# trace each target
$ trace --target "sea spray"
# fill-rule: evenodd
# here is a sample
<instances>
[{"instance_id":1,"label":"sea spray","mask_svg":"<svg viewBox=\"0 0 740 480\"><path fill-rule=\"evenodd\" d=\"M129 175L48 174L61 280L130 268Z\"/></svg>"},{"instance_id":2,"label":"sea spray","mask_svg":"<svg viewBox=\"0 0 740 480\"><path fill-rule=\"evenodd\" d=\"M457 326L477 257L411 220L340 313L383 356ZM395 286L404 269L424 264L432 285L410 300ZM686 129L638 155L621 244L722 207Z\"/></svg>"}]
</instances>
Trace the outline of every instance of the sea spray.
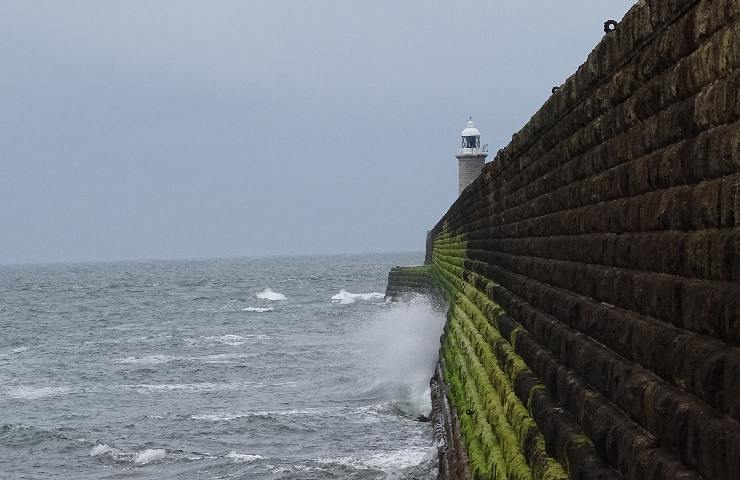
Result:
<instances>
[{"instance_id":1,"label":"sea spray","mask_svg":"<svg viewBox=\"0 0 740 480\"><path fill-rule=\"evenodd\" d=\"M429 413L430 407L429 379L433 374L438 357L439 341L445 322L445 314L435 308L427 297L417 296L404 303L396 303L369 319L368 323L357 332L355 339L359 350L363 351L368 371L368 378L374 391L381 391L387 401L392 401L407 414L413 416Z\"/></svg>"},{"instance_id":2,"label":"sea spray","mask_svg":"<svg viewBox=\"0 0 740 480\"><path fill-rule=\"evenodd\" d=\"M263 300L274 301L281 301L286 300L287 297L283 294L272 290L267 286L265 289L255 294L256 298Z\"/></svg>"}]
</instances>

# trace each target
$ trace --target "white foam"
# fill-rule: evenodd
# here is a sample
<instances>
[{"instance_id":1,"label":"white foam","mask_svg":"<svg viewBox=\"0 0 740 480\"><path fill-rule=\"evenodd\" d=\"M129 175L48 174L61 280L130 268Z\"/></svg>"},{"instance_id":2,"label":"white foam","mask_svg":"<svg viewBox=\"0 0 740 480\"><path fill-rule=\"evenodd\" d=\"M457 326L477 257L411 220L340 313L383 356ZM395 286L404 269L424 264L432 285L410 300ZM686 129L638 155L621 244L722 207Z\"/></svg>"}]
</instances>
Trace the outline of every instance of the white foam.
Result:
<instances>
[{"instance_id":1,"label":"white foam","mask_svg":"<svg viewBox=\"0 0 740 480\"><path fill-rule=\"evenodd\" d=\"M248 308L243 308L242 311L249 312L261 313L274 311L274 307L246 307Z\"/></svg>"},{"instance_id":2,"label":"white foam","mask_svg":"<svg viewBox=\"0 0 740 480\"><path fill-rule=\"evenodd\" d=\"M218 457L210 455L196 455L194 456L187 456L186 459L190 461L196 461L204 459L217 459Z\"/></svg>"},{"instance_id":3,"label":"white foam","mask_svg":"<svg viewBox=\"0 0 740 480\"><path fill-rule=\"evenodd\" d=\"M260 353L223 353L221 354L214 354L197 357L189 357L188 360L208 364L230 364L239 359L252 358L260 356Z\"/></svg>"},{"instance_id":4,"label":"white foam","mask_svg":"<svg viewBox=\"0 0 740 480\"><path fill-rule=\"evenodd\" d=\"M264 459L266 458L260 455L244 454L235 453L237 452L233 451L225 456L225 458L233 462L240 463L251 462Z\"/></svg>"},{"instance_id":5,"label":"white foam","mask_svg":"<svg viewBox=\"0 0 740 480\"><path fill-rule=\"evenodd\" d=\"M329 409L310 408L304 409L281 410L263 411L241 412L222 412L194 415L189 418L195 420L219 422L251 417L268 418L278 416L290 416L313 415L325 415L331 412Z\"/></svg>"},{"instance_id":6,"label":"white foam","mask_svg":"<svg viewBox=\"0 0 740 480\"><path fill-rule=\"evenodd\" d=\"M164 459L166 456L166 451L163 449L146 449L139 452L130 453L103 443L104 444L96 444L90 451L89 455L95 457L103 455L107 455L116 461L123 461L132 462L140 465L144 465Z\"/></svg>"},{"instance_id":7,"label":"white foam","mask_svg":"<svg viewBox=\"0 0 740 480\"><path fill-rule=\"evenodd\" d=\"M105 454L117 453L121 453L121 451L117 449L106 444L97 444L90 450L90 456L97 456Z\"/></svg>"},{"instance_id":8,"label":"white foam","mask_svg":"<svg viewBox=\"0 0 740 480\"><path fill-rule=\"evenodd\" d=\"M116 363L122 364L145 365L160 365L169 363L174 361L195 362L210 364L228 364L237 359L248 358L252 358L262 355L259 353L223 353L201 356L192 356L188 357L157 355L152 355L140 357L130 356L116 360ZM230 337L207 337L210 343L216 343L237 346L243 344L249 338L236 336ZM262 336L257 340L268 339L271 337L266 336ZM254 339L254 336L249 337Z\"/></svg>"},{"instance_id":9,"label":"white foam","mask_svg":"<svg viewBox=\"0 0 740 480\"><path fill-rule=\"evenodd\" d=\"M191 415L190 419L202 421L211 421L213 422L228 421L245 417L245 414L237 413L213 413L213 414Z\"/></svg>"},{"instance_id":10,"label":"white foam","mask_svg":"<svg viewBox=\"0 0 740 480\"><path fill-rule=\"evenodd\" d=\"M107 444L96 444L90 451L89 455L95 457L103 455L107 455L116 461L132 461L134 458L134 454L127 453L117 448L111 446Z\"/></svg>"},{"instance_id":11,"label":"white foam","mask_svg":"<svg viewBox=\"0 0 740 480\"><path fill-rule=\"evenodd\" d=\"M174 361L183 359L181 357L177 357L164 355L148 355L141 357L135 357L131 356L123 358L117 361L117 363L126 364L139 364L152 365L165 364Z\"/></svg>"},{"instance_id":12,"label":"white foam","mask_svg":"<svg viewBox=\"0 0 740 480\"><path fill-rule=\"evenodd\" d=\"M136 328L144 326L144 324L140 323L124 323L120 324L115 324L108 327L109 328L113 330L122 331L127 332L136 329Z\"/></svg>"},{"instance_id":13,"label":"white foam","mask_svg":"<svg viewBox=\"0 0 740 480\"><path fill-rule=\"evenodd\" d=\"M275 301L279 301L286 300L287 297L283 294L272 290L268 287L260 292L256 293L256 298L263 300Z\"/></svg>"},{"instance_id":14,"label":"white foam","mask_svg":"<svg viewBox=\"0 0 740 480\"><path fill-rule=\"evenodd\" d=\"M134 463L144 465L156 461L162 460L166 455L165 449L147 449L137 454Z\"/></svg>"},{"instance_id":15,"label":"white foam","mask_svg":"<svg viewBox=\"0 0 740 480\"><path fill-rule=\"evenodd\" d=\"M313 415L318 415L316 414L324 415L329 413L330 409L310 408L304 409L279 410L267 411L259 411L250 413L250 415L255 416L261 417L280 416L290 416Z\"/></svg>"},{"instance_id":16,"label":"white foam","mask_svg":"<svg viewBox=\"0 0 740 480\"><path fill-rule=\"evenodd\" d=\"M230 335L214 336L205 336L200 338L211 343L233 346L239 346L244 344L251 340L267 340L273 337L267 336L269 335L253 334L245 335L245 336L229 334Z\"/></svg>"},{"instance_id":17,"label":"white foam","mask_svg":"<svg viewBox=\"0 0 740 480\"><path fill-rule=\"evenodd\" d=\"M347 415L352 423L361 424L370 424L379 423L383 421L394 423L398 423L398 415L387 411L392 403L386 402L380 404L368 405L351 410Z\"/></svg>"},{"instance_id":18,"label":"white foam","mask_svg":"<svg viewBox=\"0 0 740 480\"><path fill-rule=\"evenodd\" d=\"M7 387L5 390L5 394L11 398L22 399L36 399L46 397L63 395L69 393L70 389L67 387L53 387L49 386L41 387L20 385L20 386Z\"/></svg>"},{"instance_id":19,"label":"white foam","mask_svg":"<svg viewBox=\"0 0 740 480\"><path fill-rule=\"evenodd\" d=\"M270 386L291 386L296 385L300 382L294 381L282 381L284 382L279 382L271 383Z\"/></svg>"},{"instance_id":20,"label":"white foam","mask_svg":"<svg viewBox=\"0 0 740 480\"><path fill-rule=\"evenodd\" d=\"M413 447L403 448L398 450L378 452L368 452L364 455L356 457L352 456L321 458L316 461L321 464L337 464L347 466L353 468L370 468L382 471L388 473L395 473L406 468L412 467L420 464L424 461L430 460L436 455L437 451L433 446L419 447Z\"/></svg>"},{"instance_id":21,"label":"white foam","mask_svg":"<svg viewBox=\"0 0 740 480\"><path fill-rule=\"evenodd\" d=\"M231 390L239 388L243 384L233 383L213 383L203 382L205 383L181 384L140 384L131 386L141 393L159 392L166 391L183 391L200 393L198 392L216 391Z\"/></svg>"},{"instance_id":22,"label":"white foam","mask_svg":"<svg viewBox=\"0 0 740 480\"><path fill-rule=\"evenodd\" d=\"M364 460L365 465L385 471L395 471L418 465L429 458L430 454L434 456L437 452L433 446L431 447L415 447L387 452L374 453Z\"/></svg>"},{"instance_id":23,"label":"white foam","mask_svg":"<svg viewBox=\"0 0 740 480\"><path fill-rule=\"evenodd\" d=\"M359 300L368 301L376 299L383 299L385 295L381 293L376 292L368 293L361 293L357 294L349 292L345 289L341 289L337 294L331 297L332 303L347 304L352 304Z\"/></svg>"},{"instance_id":24,"label":"white foam","mask_svg":"<svg viewBox=\"0 0 740 480\"><path fill-rule=\"evenodd\" d=\"M232 346L237 346L242 345L246 342L247 338L242 336L236 335L224 335L222 336L206 336L201 338L214 343L229 345Z\"/></svg>"}]
</instances>

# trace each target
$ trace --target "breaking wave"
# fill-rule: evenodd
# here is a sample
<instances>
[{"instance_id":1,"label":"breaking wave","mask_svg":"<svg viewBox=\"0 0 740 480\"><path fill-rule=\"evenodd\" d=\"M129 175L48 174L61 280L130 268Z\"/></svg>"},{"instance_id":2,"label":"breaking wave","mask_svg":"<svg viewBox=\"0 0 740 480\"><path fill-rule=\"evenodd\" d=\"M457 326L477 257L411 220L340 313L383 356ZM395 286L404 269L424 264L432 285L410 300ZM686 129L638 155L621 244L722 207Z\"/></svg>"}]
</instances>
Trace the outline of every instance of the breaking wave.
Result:
<instances>
[{"instance_id":1,"label":"breaking wave","mask_svg":"<svg viewBox=\"0 0 740 480\"><path fill-rule=\"evenodd\" d=\"M243 308L242 311L249 312L261 313L274 311L274 307L246 307L248 308Z\"/></svg>"},{"instance_id":2,"label":"breaking wave","mask_svg":"<svg viewBox=\"0 0 740 480\"><path fill-rule=\"evenodd\" d=\"M70 389L67 387L57 387L47 386L41 387L35 386L21 385L19 386L7 387L4 392L9 397L17 399L37 399L47 397L64 395L70 393Z\"/></svg>"},{"instance_id":3,"label":"breaking wave","mask_svg":"<svg viewBox=\"0 0 740 480\"><path fill-rule=\"evenodd\" d=\"M237 463L251 462L259 460L266 458L260 455L244 454L239 454L233 451L225 456L226 459Z\"/></svg>"},{"instance_id":4,"label":"breaking wave","mask_svg":"<svg viewBox=\"0 0 740 480\"><path fill-rule=\"evenodd\" d=\"M125 453L120 450L110 446L107 444L97 444L90 450L90 456L98 456L108 454L114 458Z\"/></svg>"},{"instance_id":5,"label":"breaking wave","mask_svg":"<svg viewBox=\"0 0 740 480\"><path fill-rule=\"evenodd\" d=\"M266 411L242 412L224 412L196 415L192 415L190 419L202 421L223 422L244 418L267 418L287 416L312 416L326 414L330 413L328 409L308 408L306 409L278 410Z\"/></svg>"},{"instance_id":6,"label":"breaking wave","mask_svg":"<svg viewBox=\"0 0 740 480\"><path fill-rule=\"evenodd\" d=\"M126 364L156 365L165 364L174 361L182 360L182 357L171 356L165 355L146 355L148 356L138 357L131 356L123 358L117 361L117 363Z\"/></svg>"},{"instance_id":7,"label":"breaking wave","mask_svg":"<svg viewBox=\"0 0 740 480\"><path fill-rule=\"evenodd\" d=\"M417 447L403 448L398 450L377 452L359 456L330 457L317 459L317 463L324 464L336 464L354 468L364 469L369 468L380 470L387 473L395 473L411 467L415 467L423 462L433 460L437 453L436 447L430 445L427 447Z\"/></svg>"},{"instance_id":8,"label":"breaking wave","mask_svg":"<svg viewBox=\"0 0 740 480\"><path fill-rule=\"evenodd\" d=\"M244 344L251 340L268 340L272 338L271 336L260 334L250 334L242 336L241 335L227 334L229 335L215 336L204 336L200 338L207 343L214 344L219 344L231 346L239 346Z\"/></svg>"},{"instance_id":9,"label":"breaking wave","mask_svg":"<svg viewBox=\"0 0 740 480\"><path fill-rule=\"evenodd\" d=\"M156 461L162 460L166 455L165 449L146 449L138 454L135 458L134 463L139 464L147 464Z\"/></svg>"},{"instance_id":10,"label":"breaking wave","mask_svg":"<svg viewBox=\"0 0 740 480\"><path fill-rule=\"evenodd\" d=\"M144 465L164 459L166 456L166 451L163 449L146 449L139 452L126 452L120 449L111 446L107 444L97 444L90 450L89 456L96 457L105 455L118 462L132 462L139 465Z\"/></svg>"},{"instance_id":11,"label":"breaking wave","mask_svg":"<svg viewBox=\"0 0 740 480\"><path fill-rule=\"evenodd\" d=\"M279 301L286 300L287 297L283 294L272 290L270 288L266 288L256 294L256 298L263 300L275 301Z\"/></svg>"},{"instance_id":12,"label":"breaking wave","mask_svg":"<svg viewBox=\"0 0 740 480\"><path fill-rule=\"evenodd\" d=\"M375 292L369 293L361 293L357 294L349 292L345 289L341 289L337 294L331 297L331 301L334 303L345 304L352 304L359 300L368 301L376 299L382 299L386 296L382 293Z\"/></svg>"},{"instance_id":13,"label":"breaking wave","mask_svg":"<svg viewBox=\"0 0 740 480\"><path fill-rule=\"evenodd\" d=\"M179 384L146 384L128 385L127 387L132 388L140 393L167 392L178 391L198 393L217 391L225 391L239 389L246 385L242 383L212 383L205 382L201 383Z\"/></svg>"},{"instance_id":14,"label":"breaking wave","mask_svg":"<svg viewBox=\"0 0 740 480\"><path fill-rule=\"evenodd\" d=\"M115 363L130 365L142 365L147 366L164 365L173 362L192 362L210 364L228 364L241 359L255 358L263 354L261 353L219 353L200 356L179 356L153 355L138 357L131 356L115 360ZM236 343L237 346L242 343Z\"/></svg>"}]
</instances>

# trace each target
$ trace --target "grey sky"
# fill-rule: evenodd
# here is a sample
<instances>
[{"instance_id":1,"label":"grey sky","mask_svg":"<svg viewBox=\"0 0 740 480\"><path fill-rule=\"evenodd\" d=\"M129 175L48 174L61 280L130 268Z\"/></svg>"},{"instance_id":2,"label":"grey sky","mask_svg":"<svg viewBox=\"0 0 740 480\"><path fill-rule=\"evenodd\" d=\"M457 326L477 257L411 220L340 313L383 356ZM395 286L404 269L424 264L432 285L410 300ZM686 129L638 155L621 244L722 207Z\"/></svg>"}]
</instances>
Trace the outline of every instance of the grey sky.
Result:
<instances>
[{"instance_id":1,"label":"grey sky","mask_svg":"<svg viewBox=\"0 0 740 480\"><path fill-rule=\"evenodd\" d=\"M504 145L561 82L579 66L602 36L605 19L621 19L631 1L405 1L298 0L294 1L2 1L0 9L0 263L137 258L159 258L422 250L425 232L444 212L457 194L455 150L467 116L472 114L492 152Z\"/></svg>"}]
</instances>

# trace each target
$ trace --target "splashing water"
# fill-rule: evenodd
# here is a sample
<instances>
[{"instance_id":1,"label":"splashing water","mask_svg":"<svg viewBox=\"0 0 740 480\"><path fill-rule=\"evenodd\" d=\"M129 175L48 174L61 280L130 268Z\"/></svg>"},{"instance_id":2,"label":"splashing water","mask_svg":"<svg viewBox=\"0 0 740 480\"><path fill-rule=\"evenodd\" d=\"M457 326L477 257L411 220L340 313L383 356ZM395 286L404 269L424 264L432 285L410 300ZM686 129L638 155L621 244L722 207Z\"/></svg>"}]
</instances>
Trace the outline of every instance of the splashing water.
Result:
<instances>
[{"instance_id":1,"label":"splashing water","mask_svg":"<svg viewBox=\"0 0 740 480\"><path fill-rule=\"evenodd\" d=\"M438 359L439 339L445 323L445 313L435 309L427 297L415 296L409 302L393 304L390 309L379 314L357 333L355 340L367 358L368 366L371 370L368 375L372 382L373 391L380 391L388 400L399 402L397 406L411 416L430 413L430 395L429 382Z\"/></svg>"},{"instance_id":2,"label":"splashing water","mask_svg":"<svg viewBox=\"0 0 740 480\"><path fill-rule=\"evenodd\" d=\"M368 301L375 299L383 299L385 295L382 293L375 292L369 293L361 293L357 294L349 292L345 289L341 289L340 292L333 296L331 298L332 303L338 303L343 305L355 303L359 298L359 300Z\"/></svg>"},{"instance_id":3,"label":"splashing water","mask_svg":"<svg viewBox=\"0 0 740 480\"><path fill-rule=\"evenodd\" d=\"M283 294L272 290L269 287L255 294L256 298L263 300L276 301L281 301L286 300L287 297Z\"/></svg>"}]
</instances>

